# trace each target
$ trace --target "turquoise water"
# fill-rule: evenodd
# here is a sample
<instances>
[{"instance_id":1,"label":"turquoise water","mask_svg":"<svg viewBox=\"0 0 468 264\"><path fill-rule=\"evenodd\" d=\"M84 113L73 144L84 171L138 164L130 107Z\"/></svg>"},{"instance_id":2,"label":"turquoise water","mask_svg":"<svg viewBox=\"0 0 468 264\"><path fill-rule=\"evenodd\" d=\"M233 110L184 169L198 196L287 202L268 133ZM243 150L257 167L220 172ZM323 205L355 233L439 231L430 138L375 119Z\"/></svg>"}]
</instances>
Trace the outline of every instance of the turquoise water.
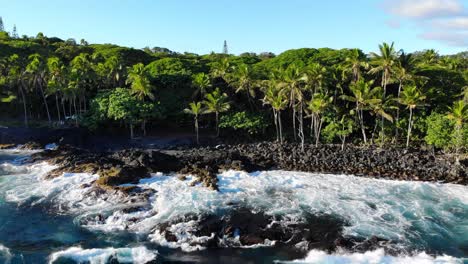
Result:
<instances>
[{"instance_id":1,"label":"turquoise water","mask_svg":"<svg viewBox=\"0 0 468 264\"><path fill-rule=\"evenodd\" d=\"M141 188L151 190L155 192L138 212L123 210L129 202L121 197L92 197L85 184L94 181L96 176L85 174L67 174L54 180L46 181L42 177L51 167L45 164L30 165L22 162L29 153L9 151L0 151L0 263L104 263L113 258L115 263L145 263L149 261L156 263L269 263L294 260L306 263L463 263L468 255L468 188L464 186L422 183L383 181L339 175L314 175L305 173L277 171L252 173L230 171L219 175L220 192L213 192L199 186L190 187L190 178L184 181L158 174L137 184ZM330 254L325 252L301 250L301 245L291 248L278 247L267 241L255 248L243 248L236 239L226 240L231 248L205 249L197 243L205 238L196 236L191 232L194 223L186 222L168 227L178 239L176 243L168 241L153 228L161 223L187 214L220 213L230 209L231 204L242 205L270 215L287 216L288 221L300 221L303 215L324 213L338 216L351 224L343 231L348 235L365 238L375 235L394 241L396 247L406 253L402 256L387 256L383 250L371 251L363 253L345 252ZM84 225L82 221L98 214L103 217L104 221L88 221Z\"/></svg>"}]
</instances>

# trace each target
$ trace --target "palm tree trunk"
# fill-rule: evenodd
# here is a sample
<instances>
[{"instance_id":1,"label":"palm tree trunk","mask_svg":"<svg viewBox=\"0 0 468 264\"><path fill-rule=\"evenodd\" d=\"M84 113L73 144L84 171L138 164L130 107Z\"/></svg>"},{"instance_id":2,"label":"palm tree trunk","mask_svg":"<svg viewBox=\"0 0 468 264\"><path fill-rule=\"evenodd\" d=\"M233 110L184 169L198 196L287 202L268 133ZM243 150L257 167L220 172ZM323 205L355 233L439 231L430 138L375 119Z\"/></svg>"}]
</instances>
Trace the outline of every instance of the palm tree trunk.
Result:
<instances>
[{"instance_id":1,"label":"palm tree trunk","mask_svg":"<svg viewBox=\"0 0 468 264\"><path fill-rule=\"evenodd\" d=\"M37 82L38 82L38 86L39 86L44 103L46 110L47 115L49 124L50 125L52 121L51 122L51 118L47 102L42 85L40 79L38 79Z\"/></svg>"},{"instance_id":2,"label":"palm tree trunk","mask_svg":"<svg viewBox=\"0 0 468 264\"><path fill-rule=\"evenodd\" d=\"M58 119L59 123L61 121L60 106L59 107L58 96L56 92L55 94L55 98L57 111Z\"/></svg>"},{"instance_id":3,"label":"palm tree trunk","mask_svg":"<svg viewBox=\"0 0 468 264\"><path fill-rule=\"evenodd\" d=\"M64 99L62 96L61 101L62 108L64 119L65 122L66 120L66 111Z\"/></svg>"},{"instance_id":4,"label":"palm tree trunk","mask_svg":"<svg viewBox=\"0 0 468 264\"><path fill-rule=\"evenodd\" d=\"M301 141L301 148L303 152L304 150L304 145L305 141L303 129L303 110L302 103L301 101L300 105L298 117L299 123L299 130L298 134Z\"/></svg>"},{"instance_id":5,"label":"palm tree trunk","mask_svg":"<svg viewBox=\"0 0 468 264\"><path fill-rule=\"evenodd\" d=\"M395 125L395 141L398 142L399 132L398 126L399 120L399 115L400 109L398 105L397 109ZM402 85L402 81L400 81L399 84L397 99L398 101L400 100L400 96Z\"/></svg>"},{"instance_id":6,"label":"palm tree trunk","mask_svg":"<svg viewBox=\"0 0 468 264\"><path fill-rule=\"evenodd\" d=\"M280 143L283 143L282 127L281 112L281 111L278 111L278 121L279 127L280 139Z\"/></svg>"},{"instance_id":7,"label":"palm tree trunk","mask_svg":"<svg viewBox=\"0 0 468 264\"><path fill-rule=\"evenodd\" d=\"M216 126L216 137L219 137L220 132L219 127L219 112L215 112Z\"/></svg>"},{"instance_id":8,"label":"palm tree trunk","mask_svg":"<svg viewBox=\"0 0 468 264\"><path fill-rule=\"evenodd\" d=\"M195 117L195 124L196 138L196 142L198 146L199 144L199 130L198 119L199 118Z\"/></svg>"},{"instance_id":9,"label":"palm tree trunk","mask_svg":"<svg viewBox=\"0 0 468 264\"><path fill-rule=\"evenodd\" d=\"M142 122L142 126L143 136L146 136L147 132L146 134L146 122L145 118Z\"/></svg>"},{"instance_id":10,"label":"palm tree trunk","mask_svg":"<svg viewBox=\"0 0 468 264\"><path fill-rule=\"evenodd\" d=\"M413 112L412 108L408 109L410 110L410 114L408 126L407 138L406 147L407 148L409 147L410 135L411 135L412 123L412 118Z\"/></svg>"},{"instance_id":11,"label":"palm tree trunk","mask_svg":"<svg viewBox=\"0 0 468 264\"><path fill-rule=\"evenodd\" d=\"M323 121L320 117L320 120L318 116L317 119L317 120L319 124L317 127L317 132L315 146L316 144L316 148L318 146L320 139L320 135L323 122Z\"/></svg>"},{"instance_id":12,"label":"palm tree trunk","mask_svg":"<svg viewBox=\"0 0 468 264\"><path fill-rule=\"evenodd\" d=\"M311 138L314 138L314 132L315 134L314 130L314 126L315 128L314 123L314 117L312 114L311 119L311 123L310 130L311 130L310 134Z\"/></svg>"},{"instance_id":13,"label":"palm tree trunk","mask_svg":"<svg viewBox=\"0 0 468 264\"><path fill-rule=\"evenodd\" d=\"M276 132L276 141L279 142L279 134L278 119L278 115L275 109L273 107L272 109L273 111L274 121Z\"/></svg>"},{"instance_id":14,"label":"palm tree trunk","mask_svg":"<svg viewBox=\"0 0 468 264\"><path fill-rule=\"evenodd\" d=\"M78 126L78 116L76 104L76 96L74 96L73 99L73 103L75 114L74 118L75 120L75 125Z\"/></svg>"},{"instance_id":15,"label":"palm tree trunk","mask_svg":"<svg viewBox=\"0 0 468 264\"><path fill-rule=\"evenodd\" d=\"M363 137L364 143L367 144L367 140L364 124L363 115L362 110L357 109L359 121L360 121L361 130Z\"/></svg>"},{"instance_id":16,"label":"palm tree trunk","mask_svg":"<svg viewBox=\"0 0 468 264\"><path fill-rule=\"evenodd\" d=\"M341 145L341 149L343 152L344 149L346 138L345 134L344 136L343 134L341 137L342 144Z\"/></svg>"},{"instance_id":17,"label":"palm tree trunk","mask_svg":"<svg viewBox=\"0 0 468 264\"><path fill-rule=\"evenodd\" d=\"M24 91L23 81L21 81L21 87L19 89L22 97L24 113L24 121L25 127L28 127L28 119L27 108L26 99Z\"/></svg>"},{"instance_id":18,"label":"palm tree trunk","mask_svg":"<svg viewBox=\"0 0 468 264\"><path fill-rule=\"evenodd\" d=\"M130 123L130 139L134 139L134 128L133 123Z\"/></svg>"},{"instance_id":19,"label":"palm tree trunk","mask_svg":"<svg viewBox=\"0 0 468 264\"><path fill-rule=\"evenodd\" d=\"M296 110L294 105L292 106L293 108L293 130L294 138L295 142L297 140L296 131Z\"/></svg>"},{"instance_id":20,"label":"palm tree trunk","mask_svg":"<svg viewBox=\"0 0 468 264\"><path fill-rule=\"evenodd\" d=\"M386 97L387 78L388 78L386 71L384 71L384 78L383 82L384 82L383 88L384 90L383 95L382 102L383 104ZM382 114L381 120L382 128L381 127L382 137L382 142L384 141L385 135L384 127L385 123L385 120Z\"/></svg>"}]
</instances>

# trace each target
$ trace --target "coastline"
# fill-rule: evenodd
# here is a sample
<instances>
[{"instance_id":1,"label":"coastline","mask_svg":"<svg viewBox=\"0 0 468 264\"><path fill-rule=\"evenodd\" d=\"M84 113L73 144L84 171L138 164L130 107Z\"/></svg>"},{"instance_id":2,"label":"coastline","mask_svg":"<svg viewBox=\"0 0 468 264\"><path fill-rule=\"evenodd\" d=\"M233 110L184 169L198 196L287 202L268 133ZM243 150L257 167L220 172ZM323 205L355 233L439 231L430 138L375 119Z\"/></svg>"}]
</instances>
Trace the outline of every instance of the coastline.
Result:
<instances>
[{"instance_id":1,"label":"coastline","mask_svg":"<svg viewBox=\"0 0 468 264\"><path fill-rule=\"evenodd\" d=\"M454 157L440 152L436 153L427 149L368 146L357 146L350 144L343 149L338 145L321 145L305 144L303 152L299 143L262 142L239 144L223 144L220 139L207 137L205 146L194 145L189 138L174 134L131 141L115 137L104 137L90 134L87 130L77 128L55 129L0 128L0 148L12 148L18 146L23 149L43 149L47 144L54 143L61 146L56 150L47 150L33 155L33 160L47 161L60 167L54 174L65 172L101 172L103 178L116 169L124 166L127 175L116 182L121 183L126 180L133 181L146 177L151 173L160 172L185 174L195 174L208 187L216 189L216 173L230 169L243 170L250 172L261 170L279 170L352 175L381 179L449 183L468 185L468 160L462 160L456 166Z\"/></svg>"}]
</instances>

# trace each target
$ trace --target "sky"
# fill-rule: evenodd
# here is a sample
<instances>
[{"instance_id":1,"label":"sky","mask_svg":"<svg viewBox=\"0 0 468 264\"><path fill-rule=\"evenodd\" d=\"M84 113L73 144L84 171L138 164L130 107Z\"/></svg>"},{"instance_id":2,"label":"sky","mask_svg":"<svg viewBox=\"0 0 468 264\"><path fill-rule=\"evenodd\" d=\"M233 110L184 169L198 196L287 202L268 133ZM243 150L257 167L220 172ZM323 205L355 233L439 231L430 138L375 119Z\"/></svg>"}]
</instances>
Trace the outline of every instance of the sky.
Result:
<instances>
[{"instance_id":1,"label":"sky","mask_svg":"<svg viewBox=\"0 0 468 264\"><path fill-rule=\"evenodd\" d=\"M245 52L273 52L277 54L289 49L304 48L359 48L367 52L376 51L381 42L395 42L396 49L403 49L408 52L433 48L441 54L451 54L468 50L468 0L132 0L0 0L0 13L7 31L11 31L15 23L19 35L35 36L39 31L50 37L54 36L64 39L73 38L77 40L84 39L91 43L110 43L137 48L150 47L165 47L178 52L191 52L201 54L222 51L224 39L228 42L229 53L238 54Z\"/></svg>"}]
</instances>

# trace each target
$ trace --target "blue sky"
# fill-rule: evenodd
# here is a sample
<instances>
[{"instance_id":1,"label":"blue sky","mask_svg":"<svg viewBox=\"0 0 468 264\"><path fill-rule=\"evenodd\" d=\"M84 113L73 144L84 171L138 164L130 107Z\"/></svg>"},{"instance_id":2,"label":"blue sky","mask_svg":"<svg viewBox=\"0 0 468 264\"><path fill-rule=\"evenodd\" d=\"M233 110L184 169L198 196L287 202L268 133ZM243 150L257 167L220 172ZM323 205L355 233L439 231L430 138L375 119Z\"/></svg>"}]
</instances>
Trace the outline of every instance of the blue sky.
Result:
<instances>
[{"instance_id":1,"label":"blue sky","mask_svg":"<svg viewBox=\"0 0 468 264\"><path fill-rule=\"evenodd\" d=\"M159 46L180 52L188 51L202 54L222 51L223 41L227 40L230 53L255 52L269 51L279 53L285 50L304 47L360 48L367 52L375 51L379 43L394 41L397 48L410 52L417 50L433 48L443 55L468 50L468 0L282 0L123 0L46 0L0 0L0 14L8 31L16 24L19 34L34 35L41 31L48 36L55 36L65 39L69 38L84 39L91 43L113 43L138 48Z\"/></svg>"}]
</instances>

